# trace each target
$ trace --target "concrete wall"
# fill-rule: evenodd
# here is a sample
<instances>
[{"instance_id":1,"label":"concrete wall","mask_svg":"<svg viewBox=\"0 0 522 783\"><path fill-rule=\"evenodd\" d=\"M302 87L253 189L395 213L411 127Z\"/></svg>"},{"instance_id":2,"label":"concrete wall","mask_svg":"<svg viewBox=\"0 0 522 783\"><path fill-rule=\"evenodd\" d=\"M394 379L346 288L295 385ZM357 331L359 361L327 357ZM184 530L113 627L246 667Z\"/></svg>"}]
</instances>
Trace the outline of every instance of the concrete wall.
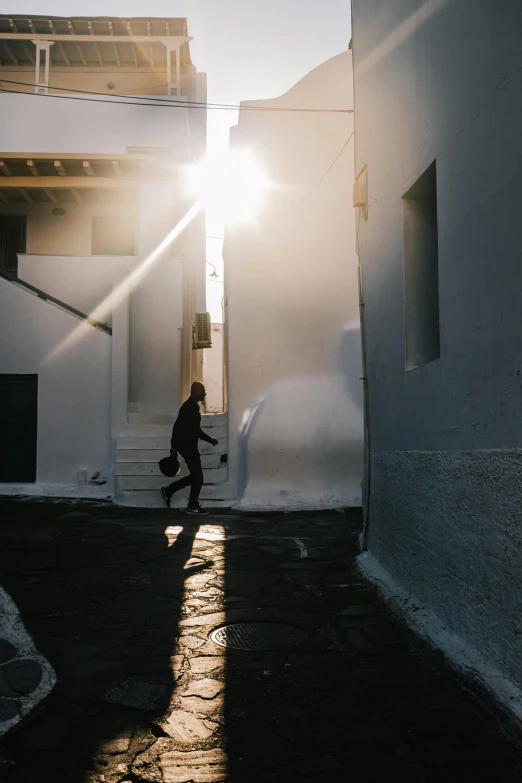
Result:
<instances>
[{"instance_id":1,"label":"concrete wall","mask_svg":"<svg viewBox=\"0 0 522 783\"><path fill-rule=\"evenodd\" d=\"M203 380L206 390L205 411L208 413L218 413L224 411L223 388L223 340L224 336L222 323L213 323L211 328L212 348L203 350Z\"/></svg>"},{"instance_id":2,"label":"concrete wall","mask_svg":"<svg viewBox=\"0 0 522 783\"><path fill-rule=\"evenodd\" d=\"M522 614L522 564L520 543L522 404L521 338L522 242L519 213L521 199L522 109L519 98L522 85L522 10L518 1L464 0L457 2L402 0L384 5L377 0L353 0L353 45L355 69L356 167L368 166L369 218L361 221L359 238L364 279L372 454L372 489L369 540L369 553L432 614L483 657L491 671L522 685L522 661L518 636ZM440 358L406 373L403 253L403 221L401 198L436 159L437 174L440 337Z\"/></svg>"},{"instance_id":3,"label":"concrete wall","mask_svg":"<svg viewBox=\"0 0 522 783\"><path fill-rule=\"evenodd\" d=\"M80 66L81 67L51 67L49 81L49 93L55 90L88 91L95 93L134 95L139 97L149 95L167 96L167 72L159 69L152 71L148 68L116 69L112 71L107 67L103 69ZM34 93L35 69L26 67L17 68L2 66L0 72L2 79L18 84L6 84L4 88ZM181 96L189 96L192 88L192 73L193 65L182 66L181 77ZM34 45L28 44L34 50Z\"/></svg>"},{"instance_id":4,"label":"concrete wall","mask_svg":"<svg viewBox=\"0 0 522 783\"><path fill-rule=\"evenodd\" d=\"M121 270L133 270L138 260L134 257L95 257L65 256L19 255L18 277L23 280L83 312L89 314L111 294L115 274ZM110 310L102 321L110 325L112 314Z\"/></svg>"},{"instance_id":5,"label":"concrete wall","mask_svg":"<svg viewBox=\"0 0 522 783\"><path fill-rule=\"evenodd\" d=\"M352 208L353 155L351 115L254 112L241 111L239 125L231 132L234 149L248 148L273 185L255 222L228 228L224 247L228 333L228 396L230 423L230 479L236 483L243 507L272 508L325 507L360 504L362 464L362 398L354 212ZM262 105L346 109L352 106L351 55L347 51L311 72L287 94ZM324 176L345 145L343 153L330 171Z\"/></svg>"},{"instance_id":6,"label":"concrete wall","mask_svg":"<svg viewBox=\"0 0 522 783\"><path fill-rule=\"evenodd\" d=\"M80 205L70 202L62 203L65 214L57 216L52 213L54 206L51 202L43 203L27 204L21 201L17 203L0 204L0 214L15 214L26 215L27 219L26 250L27 254L35 255L39 254L51 256L90 256L92 252L92 218L106 216L118 216L127 217L132 224L136 224L136 206L133 200L121 203L103 204L85 204ZM136 254L138 251L138 239L136 235Z\"/></svg>"},{"instance_id":7,"label":"concrete wall","mask_svg":"<svg viewBox=\"0 0 522 783\"><path fill-rule=\"evenodd\" d=\"M108 478L110 470L110 382L111 336L87 325L69 313L57 308L0 278L0 373L38 374L37 484L76 486L79 470L88 470L88 476L99 469ZM80 325L85 325L77 342L68 342L72 332Z\"/></svg>"},{"instance_id":8,"label":"concrete wall","mask_svg":"<svg viewBox=\"0 0 522 783\"><path fill-rule=\"evenodd\" d=\"M188 141L188 109L129 105L114 97L100 98L100 102L53 97L39 98L33 95L2 93L0 97L0 111L3 117L9 117L9 122L3 124L0 136L1 152L43 153L103 153L124 154L128 146L154 146L168 148L182 161L186 160L189 152Z\"/></svg>"}]
</instances>

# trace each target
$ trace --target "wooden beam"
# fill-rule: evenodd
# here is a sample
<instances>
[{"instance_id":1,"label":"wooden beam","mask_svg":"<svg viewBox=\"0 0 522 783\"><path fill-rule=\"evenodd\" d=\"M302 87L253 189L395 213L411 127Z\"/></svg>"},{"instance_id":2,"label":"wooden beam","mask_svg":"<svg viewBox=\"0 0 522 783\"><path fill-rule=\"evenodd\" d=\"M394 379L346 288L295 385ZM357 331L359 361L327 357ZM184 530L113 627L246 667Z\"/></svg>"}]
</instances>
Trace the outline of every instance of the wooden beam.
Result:
<instances>
[{"instance_id":1,"label":"wooden beam","mask_svg":"<svg viewBox=\"0 0 522 783\"><path fill-rule=\"evenodd\" d=\"M55 206L59 206L61 202L59 200L56 194L52 191L49 189L44 189L44 191L46 195L49 199Z\"/></svg>"},{"instance_id":2,"label":"wooden beam","mask_svg":"<svg viewBox=\"0 0 522 783\"><path fill-rule=\"evenodd\" d=\"M17 32L10 32L0 31L0 40L39 41L54 41L84 43L95 43L99 42L112 43L130 43L130 35L116 35L111 38L106 34L94 34L90 35L70 34L53 34L49 33L39 34L24 34ZM185 43L190 43L193 39L187 36L172 36L158 35L160 36L132 35L132 42L143 44L158 43L177 45L181 46Z\"/></svg>"},{"instance_id":3,"label":"wooden beam","mask_svg":"<svg viewBox=\"0 0 522 783\"><path fill-rule=\"evenodd\" d=\"M75 189L71 189L72 194L77 204L81 205L85 202L82 196L79 191Z\"/></svg>"},{"instance_id":4,"label":"wooden beam","mask_svg":"<svg viewBox=\"0 0 522 783\"><path fill-rule=\"evenodd\" d=\"M117 177L121 178L122 176L122 172L118 162L119 161L113 160L112 163L113 170L116 176Z\"/></svg>"},{"instance_id":5,"label":"wooden beam","mask_svg":"<svg viewBox=\"0 0 522 783\"><path fill-rule=\"evenodd\" d=\"M71 63L70 59L65 49L63 44L61 42L57 42L57 46L67 66L70 67ZM48 20L48 22L50 29L53 34L57 34L52 20Z\"/></svg>"},{"instance_id":6,"label":"wooden beam","mask_svg":"<svg viewBox=\"0 0 522 783\"><path fill-rule=\"evenodd\" d=\"M124 153L72 153L58 152L42 153L33 151L9 152L0 152L0 159L3 161L9 160L24 161L29 158L37 161L54 160L59 157L61 161L74 161L78 163L85 161L90 161L91 163L102 162L109 163L113 160L124 161L176 160L172 152L166 148L161 152L155 152L151 154L134 152Z\"/></svg>"},{"instance_id":7,"label":"wooden beam","mask_svg":"<svg viewBox=\"0 0 522 783\"><path fill-rule=\"evenodd\" d=\"M80 190L100 188L107 189L126 187L133 186L128 180L121 180L92 176L72 176L68 177L48 176L39 176L37 183L34 177L30 176L10 176L0 180L0 185L3 189L8 188L30 188L69 189L76 188Z\"/></svg>"},{"instance_id":8,"label":"wooden beam","mask_svg":"<svg viewBox=\"0 0 522 783\"><path fill-rule=\"evenodd\" d=\"M138 61L135 44L131 42L131 48L135 67L138 67ZM132 37L132 32L131 23L127 21L127 28L129 37Z\"/></svg>"},{"instance_id":9,"label":"wooden beam","mask_svg":"<svg viewBox=\"0 0 522 783\"><path fill-rule=\"evenodd\" d=\"M6 176L12 176L12 172L10 168L5 162L1 161L0 162L0 172Z\"/></svg>"},{"instance_id":10,"label":"wooden beam","mask_svg":"<svg viewBox=\"0 0 522 783\"><path fill-rule=\"evenodd\" d=\"M54 166L59 175L62 176L66 177L67 176L67 172L62 163L59 159L54 161Z\"/></svg>"},{"instance_id":11,"label":"wooden beam","mask_svg":"<svg viewBox=\"0 0 522 783\"><path fill-rule=\"evenodd\" d=\"M94 171L91 165L91 161L83 161L83 167L87 175L92 176L90 177L94 176Z\"/></svg>"},{"instance_id":12,"label":"wooden beam","mask_svg":"<svg viewBox=\"0 0 522 783\"><path fill-rule=\"evenodd\" d=\"M87 66L87 60L83 51L81 44L76 41L74 41L77 49L79 53L84 66ZM69 19L68 21L68 26L70 31L71 37L76 35L73 24Z\"/></svg>"},{"instance_id":13,"label":"wooden beam","mask_svg":"<svg viewBox=\"0 0 522 783\"><path fill-rule=\"evenodd\" d=\"M13 63L16 67L19 67L19 62L18 58L16 58L11 49L9 45L6 41L3 41L3 46L8 55Z\"/></svg>"},{"instance_id":14,"label":"wooden beam","mask_svg":"<svg viewBox=\"0 0 522 783\"><path fill-rule=\"evenodd\" d=\"M23 41L22 47L32 65L36 65L36 59L35 54L30 47L28 47L25 41L31 41L34 39L34 35L21 35L18 31L18 29L13 19L9 19L10 26L14 33L4 34L0 34L0 38L6 39L19 40Z\"/></svg>"},{"instance_id":15,"label":"wooden beam","mask_svg":"<svg viewBox=\"0 0 522 783\"><path fill-rule=\"evenodd\" d=\"M33 198L25 189L21 188L20 187L20 192L25 201L30 204L34 204L35 203Z\"/></svg>"},{"instance_id":16,"label":"wooden beam","mask_svg":"<svg viewBox=\"0 0 522 783\"><path fill-rule=\"evenodd\" d=\"M95 49L98 59L100 66L102 67L104 66L104 62L101 53L100 49L97 42L94 42ZM88 25L91 37L94 37L94 33L92 23L91 21L88 21Z\"/></svg>"},{"instance_id":17,"label":"wooden beam","mask_svg":"<svg viewBox=\"0 0 522 783\"><path fill-rule=\"evenodd\" d=\"M152 43L151 43L148 48L151 67L154 68L155 66L154 60L153 47ZM151 26L150 21L147 21L147 32L149 39L151 36Z\"/></svg>"},{"instance_id":18,"label":"wooden beam","mask_svg":"<svg viewBox=\"0 0 522 783\"><path fill-rule=\"evenodd\" d=\"M130 22L128 22L127 27L130 36L132 36L132 40L135 45L136 50L137 50L145 61L147 65L150 65L150 59L146 51L146 47L142 45L139 41L139 39L144 38L148 41L148 37L139 36L135 36L132 32L132 28Z\"/></svg>"},{"instance_id":19,"label":"wooden beam","mask_svg":"<svg viewBox=\"0 0 522 783\"><path fill-rule=\"evenodd\" d=\"M121 60L118 52L117 45L115 42L113 46L115 54L118 67L121 67ZM113 37L114 35L113 25L111 21L109 21L108 24L111 36Z\"/></svg>"},{"instance_id":20,"label":"wooden beam","mask_svg":"<svg viewBox=\"0 0 522 783\"><path fill-rule=\"evenodd\" d=\"M27 165L31 172L33 176L38 177L39 175L39 171L37 167L35 165L33 160L27 160Z\"/></svg>"}]
</instances>

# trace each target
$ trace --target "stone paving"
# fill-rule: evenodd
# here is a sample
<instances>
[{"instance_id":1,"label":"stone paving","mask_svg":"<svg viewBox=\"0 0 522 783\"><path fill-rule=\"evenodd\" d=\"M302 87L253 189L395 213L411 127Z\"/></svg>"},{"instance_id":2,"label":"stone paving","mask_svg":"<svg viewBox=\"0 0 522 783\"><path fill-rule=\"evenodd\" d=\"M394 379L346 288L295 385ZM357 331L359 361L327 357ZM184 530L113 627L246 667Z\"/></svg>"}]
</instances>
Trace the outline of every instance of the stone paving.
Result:
<instances>
[{"instance_id":1,"label":"stone paving","mask_svg":"<svg viewBox=\"0 0 522 783\"><path fill-rule=\"evenodd\" d=\"M1 738L0 780L16 783L160 783L254 783L326 780L330 783L381 783L390 780L412 783L510 783L522 780L522 751L503 734L497 721L436 654L398 624L355 567L360 529L359 512L264 515L217 514L197 521L175 512L114 507L106 504L0 499L0 570L3 586L12 598L34 643L34 661L47 662L57 684ZM306 632L306 639L294 647L271 651L247 651L223 648L209 638L216 626L243 621L288 623ZM38 677L34 669L16 681L16 674L0 675L0 708ZM16 658L5 636L0 646L0 670Z\"/></svg>"}]
</instances>

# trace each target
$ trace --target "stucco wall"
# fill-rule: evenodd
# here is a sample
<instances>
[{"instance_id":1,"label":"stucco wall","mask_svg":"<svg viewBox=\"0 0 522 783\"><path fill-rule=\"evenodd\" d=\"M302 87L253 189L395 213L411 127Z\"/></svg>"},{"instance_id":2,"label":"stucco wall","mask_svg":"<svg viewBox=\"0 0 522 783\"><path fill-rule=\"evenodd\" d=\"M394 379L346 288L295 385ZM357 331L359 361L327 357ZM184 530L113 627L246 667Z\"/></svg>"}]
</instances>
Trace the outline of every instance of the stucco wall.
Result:
<instances>
[{"instance_id":1,"label":"stucco wall","mask_svg":"<svg viewBox=\"0 0 522 783\"><path fill-rule=\"evenodd\" d=\"M354 213L352 208L353 148L351 140L330 172L321 180L350 137L353 129L351 114L268 113L243 111L231 135L234 149L249 149L273 185L254 223L227 228L225 247L225 268L228 332L228 396L230 423L230 479L236 483L242 507L273 508L325 507L360 504L362 464L362 425L361 374ZM351 56L347 51L311 72L287 94L262 105L347 109L352 105Z\"/></svg>"},{"instance_id":2,"label":"stucco wall","mask_svg":"<svg viewBox=\"0 0 522 783\"><path fill-rule=\"evenodd\" d=\"M223 412L223 323L213 323L211 328L212 348L203 350L203 380L206 390L205 411L209 413Z\"/></svg>"},{"instance_id":3,"label":"stucco wall","mask_svg":"<svg viewBox=\"0 0 522 783\"><path fill-rule=\"evenodd\" d=\"M522 241L518 212L522 196L522 179L519 172L522 148L521 65L522 10L518 2L430 1L420 5L413 0L383 4L375 0L353 0L357 169L368 166L369 218L361 221L359 239L364 282L372 454L372 484L369 549L391 576L424 601L424 607L467 643L476 647L501 674L522 685L522 666L517 631L522 608L519 586L520 512L522 491L519 449L522 435L521 337ZM402 197L435 159L437 168L439 269L440 359L405 372Z\"/></svg>"},{"instance_id":4,"label":"stucco wall","mask_svg":"<svg viewBox=\"0 0 522 783\"><path fill-rule=\"evenodd\" d=\"M0 148L4 152L43 153L125 153L127 146L153 146L169 148L184 161L188 153L188 110L183 107L177 108L154 107L142 105L130 105L117 98L99 98L100 102L63 98L50 96L44 98L27 95L3 93L0 97L0 113L11 120L1 126Z\"/></svg>"},{"instance_id":5,"label":"stucco wall","mask_svg":"<svg viewBox=\"0 0 522 783\"><path fill-rule=\"evenodd\" d=\"M50 73L49 92L61 90L82 91L91 91L95 93L105 93L109 95L126 94L139 96L152 95L167 96L167 72L157 69L153 71L147 68L116 69L112 71L107 67L103 69L81 66L63 68L51 67ZM6 83L6 89L14 89L34 93L35 73L35 68L11 68L4 66L1 69L2 78L7 81L16 81L16 85ZM194 66L189 65L181 69L181 95L188 96L191 89L192 70ZM58 94L67 94L62 91ZM110 82L113 86L109 87Z\"/></svg>"},{"instance_id":6,"label":"stucco wall","mask_svg":"<svg viewBox=\"0 0 522 783\"><path fill-rule=\"evenodd\" d=\"M111 294L115 275L121 270L133 270L138 260L134 257L85 257L73 256L19 255L18 277L23 280L83 312L89 314ZM112 312L108 309L107 316L101 320L110 325Z\"/></svg>"},{"instance_id":7,"label":"stucco wall","mask_svg":"<svg viewBox=\"0 0 522 783\"><path fill-rule=\"evenodd\" d=\"M89 327L82 331L82 336L78 343L66 344L66 339L81 321L72 315L49 304L0 278L0 373L38 374L38 415L37 482L48 484L77 485L78 470L85 469L91 474L100 469L107 478L110 470L110 382L111 337L97 329Z\"/></svg>"},{"instance_id":8,"label":"stucco wall","mask_svg":"<svg viewBox=\"0 0 522 783\"><path fill-rule=\"evenodd\" d=\"M92 252L92 226L93 218L107 216L126 216L133 225L136 221L136 210L134 204L126 202L120 204L114 203L109 205L85 203L81 205L70 202L62 203L65 214L57 216L51 213L55 206L51 203L39 203L31 205L21 201L16 203L0 204L0 214L27 215L26 254L60 255L65 256L89 256ZM136 253L138 243L136 237Z\"/></svg>"}]
</instances>

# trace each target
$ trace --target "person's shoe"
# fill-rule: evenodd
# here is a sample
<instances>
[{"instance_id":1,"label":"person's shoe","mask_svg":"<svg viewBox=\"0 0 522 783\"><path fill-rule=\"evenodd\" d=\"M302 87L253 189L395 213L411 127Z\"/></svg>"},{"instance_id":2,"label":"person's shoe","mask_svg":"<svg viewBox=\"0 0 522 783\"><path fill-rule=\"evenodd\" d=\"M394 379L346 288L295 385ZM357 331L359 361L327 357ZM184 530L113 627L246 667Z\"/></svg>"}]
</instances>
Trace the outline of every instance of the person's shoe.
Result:
<instances>
[{"instance_id":1,"label":"person's shoe","mask_svg":"<svg viewBox=\"0 0 522 783\"><path fill-rule=\"evenodd\" d=\"M209 513L209 512L205 510L200 506L199 505L195 506L191 506L189 505L187 509L187 513L201 516L210 514Z\"/></svg>"},{"instance_id":2,"label":"person's shoe","mask_svg":"<svg viewBox=\"0 0 522 783\"><path fill-rule=\"evenodd\" d=\"M160 488L160 492L167 507L168 508L170 508L170 502L171 498L168 494L165 488Z\"/></svg>"}]
</instances>

